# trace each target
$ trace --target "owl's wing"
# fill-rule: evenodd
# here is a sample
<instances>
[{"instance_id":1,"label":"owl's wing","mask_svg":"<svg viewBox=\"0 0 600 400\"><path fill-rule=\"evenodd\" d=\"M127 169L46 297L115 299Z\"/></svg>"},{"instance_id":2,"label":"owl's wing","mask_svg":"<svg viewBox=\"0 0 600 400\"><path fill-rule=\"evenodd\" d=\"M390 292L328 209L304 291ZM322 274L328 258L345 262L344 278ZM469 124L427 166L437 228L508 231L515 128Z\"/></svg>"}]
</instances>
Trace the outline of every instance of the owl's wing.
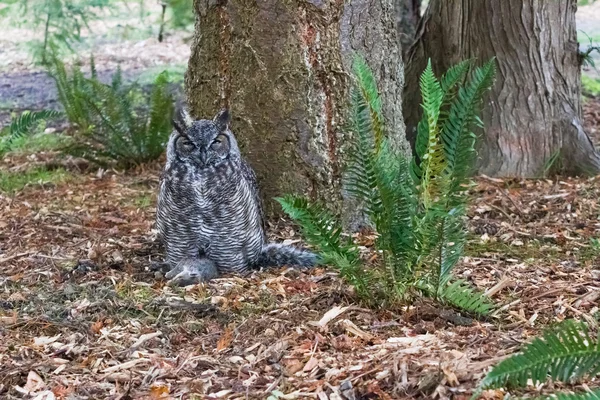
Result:
<instances>
[{"instance_id":1,"label":"owl's wing","mask_svg":"<svg viewBox=\"0 0 600 400\"><path fill-rule=\"evenodd\" d=\"M259 215L263 229L265 229L265 222L263 206L262 201L260 197L260 192L255 172L245 160L242 160L241 164L241 168L242 174L244 178L248 183L252 191L252 195L254 199L258 209Z\"/></svg>"}]
</instances>

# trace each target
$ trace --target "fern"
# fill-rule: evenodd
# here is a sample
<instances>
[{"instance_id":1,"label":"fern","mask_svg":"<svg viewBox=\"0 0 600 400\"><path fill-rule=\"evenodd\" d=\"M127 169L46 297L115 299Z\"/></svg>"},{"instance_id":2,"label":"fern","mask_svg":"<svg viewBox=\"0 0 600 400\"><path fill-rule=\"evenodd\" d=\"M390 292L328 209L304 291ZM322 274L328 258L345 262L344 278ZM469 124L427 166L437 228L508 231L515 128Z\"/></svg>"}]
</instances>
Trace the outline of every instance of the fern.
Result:
<instances>
[{"instance_id":1,"label":"fern","mask_svg":"<svg viewBox=\"0 0 600 400\"><path fill-rule=\"evenodd\" d=\"M340 223L324 209L316 205L310 203L304 198L288 195L276 199L288 215L299 223L305 237L310 244L319 248L323 253L332 254L343 254L353 260L358 257L356 250L352 248L350 243L344 243L341 238L342 232L342 228Z\"/></svg>"},{"instance_id":2,"label":"fern","mask_svg":"<svg viewBox=\"0 0 600 400\"><path fill-rule=\"evenodd\" d=\"M92 78L86 78L78 67L73 67L70 75L61 61L54 57L50 72L56 83L59 99L71 124L76 128L75 142L65 150L73 155L83 157L100 165L107 166L115 163L124 167L130 167L157 159L163 152L171 131L170 123L173 112L173 98L169 91L169 81L167 72L160 73L155 80L149 95L145 94L141 87L135 83L124 83L120 69L112 76L110 84L103 83L98 80L92 58Z\"/></svg>"},{"instance_id":3,"label":"fern","mask_svg":"<svg viewBox=\"0 0 600 400\"><path fill-rule=\"evenodd\" d=\"M542 400L600 400L600 389L596 389L596 390L584 393L558 393L554 395L550 396L540 397L537 399Z\"/></svg>"},{"instance_id":4,"label":"fern","mask_svg":"<svg viewBox=\"0 0 600 400\"><path fill-rule=\"evenodd\" d=\"M441 289L439 293L441 299L450 305L459 309L478 315L488 315L495 307L492 301L486 296L473 290L469 284L462 280L458 280Z\"/></svg>"},{"instance_id":5,"label":"fern","mask_svg":"<svg viewBox=\"0 0 600 400\"><path fill-rule=\"evenodd\" d=\"M472 132L484 92L492 85L494 72L493 61L471 72L472 61L465 61L452 68L438 80L435 76L430 61L421 77L423 117L419 124L416 145L416 156L409 159L399 152L386 136L381 101L373 73L362 59L356 58L353 65L355 84L351 91L350 118L351 133L344 182L349 192L357 198L377 231L376 247L382 256L377 265L368 272L357 266L358 260L353 256L346 259L345 248L336 241L340 237L341 227L316 206L298 198L288 197L282 204L284 211L299 223L307 240L320 249L322 254L335 254L328 260L341 269L345 268L352 284L363 285L360 292L372 297L381 294L390 302L408 300L415 290L470 312L483 315L490 312L493 303L482 294L478 294L462 280L449 285L453 269L462 255L465 242L464 220L467 201L465 187L473 159L475 137Z\"/></svg>"},{"instance_id":6,"label":"fern","mask_svg":"<svg viewBox=\"0 0 600 400\"><path fill-rule=\"evenodd\" d=\"M483 390L502 387L515 388L525 388L529 379L535 384L546 382L548 378L564 382L569 382L587 376L593 377L600 372L600 342L591 338L586 324L568 320L560 324L554 329L546 331L541 338L536 338L520 352L501 362L489 372L480 384L472 398L476 398Z\"/></svg>"},{"instance_id":7,"label":"fern","mask_svg":"<svg viewBox=\"0 0 600 400\"><path fill-rule=\"evenodd\" d=\"M361 268L358 250L350 240L342 240L342 227L338 220L329 214L327 210L314 204L310 204L305 198L288 195L277 199L285 212L300 225L303 234L308 243L314 246L319 250L321 263L330 263L337 266L342 277L355 287L359 295L366 299L373 299L377 296L370 292L373 288L369 275Z\"/></svg>"},{"instance_id":8,"label":"fern","mask_svg":"<svg viewBox=\"0 0 600 400\"><path fill-rule=\"evenodd\" d=\"M475 143L476 135L471 131L477 120L477 115L483 95L492 86L494 74L494 59L474 70L470 80L464 85L459 85L467 76L472 62L466 61L452 68L438 81L429 62L421 78L421 90L423 97L423 116L418 128L417 147L417 159L413 160L411 171L413 178L419 186L419 193L422 210L416 228L420 238L420 256L418 268L432 271L432 277L437 287L436 293L440 296L445 285L451 277L451 273L463 252L465 238L463 222L466 202L465 185L474 161ZM437 265L436 269L430 269L426 265Z\"/></svg>"},{"instance_id":9,"label":"fern","mask_svg":"<svg viewBox=\"0 0 600 400\"><path fill-rule=\"evenodd\" d=\"M11 121L11 123L7 129L6 135L3 135L0 149L0 153L10 151L12 143L16 140L31 133L39 124L41 122L55 119L61 116L62 114L56 111L50 110L44 110L40 111L26 111Z\"/></svg>"}]
</instances>

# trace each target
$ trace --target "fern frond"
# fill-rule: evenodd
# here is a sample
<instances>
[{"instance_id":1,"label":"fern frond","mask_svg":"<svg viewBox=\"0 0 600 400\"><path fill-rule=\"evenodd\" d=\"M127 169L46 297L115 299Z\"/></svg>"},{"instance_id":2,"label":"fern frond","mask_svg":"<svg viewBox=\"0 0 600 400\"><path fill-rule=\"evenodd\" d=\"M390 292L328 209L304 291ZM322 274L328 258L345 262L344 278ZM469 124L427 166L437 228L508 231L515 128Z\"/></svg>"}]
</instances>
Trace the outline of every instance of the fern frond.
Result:
<instances>
[{"instance_id":1,"label":"fern frond","mask_svg":"<svg viewBox=\"0 0 600 400\"><path fill-rule=\"evenodd\" d=\"M62 114L53 110L44 110L40 111L25 111L17 117L12 119L11 124L0 132L0 155L11 150L14 141L24 136L31 134L36 127L43 121L53 120L61 116Z\"/></svg>"},{"instance_id":2,"label":"fern frond","mask_svg":"<svg viewBox=\"0 0 600 400\"><path fill-rule=\"evenodd\" d=\"M376 227L379 234L378 245L379 249L389 252L394 270L394 276L406 278L407 275L412 273L412 267L416 264L417 257L415 243L415 233L413 227L413 218L417 214L418 208L416 193L410 174L410 164L404 156L392 150L388 140L384 139L375 163L375 173L378 190L381 201L382 217L378 218Z\"/></svg>"},{"instance_id":3,"label":"fern frond","mask_svg":"<svg viewBox=\"0 0 600 400\"><path fill-rule=\"evenodd\" d=\"M368 114L368 109L365 105L361 92L358 88L353 88L352 92L351 119L351 126L353 133L349 147L349 162L344 177L344 181L348 191L363 203L367 213L373 222L381 215L382 211L377 186L377 179L375 169L375 154L376 152L373 137L372 128Z\"/></svg>"},{"instance_id":4,"label":"fern frond","mask_svg":"<svg viewBox=\"0 0 600 400\"><path fill-rule=\"evenodd\" d=\"M384 121L382 111L381 99L378 92L376 80L371 70L364 59L356 56L353 65L353 70L356 80L357 87L368 111L369 121L372 133L374 135L375 147L378 150L385 136L384 129Z\"/></svg>"},{"instance_id":5,"label":"fern frond","mask_svg":"<svg viewBox=\"0 0 600 400\"><path fill-rule=\"evenodd\" d=\"M440 84L444 95L442 105L450 103L454 95L456 86L464 81L473 63L472 60L465 60L448 69L448 71L444 74L440 80Z\"/></svg>"},{"instance_id":6,"label":"fern frond","mask_svg":"<svg viewBox=\"0 0 600 400\"><path fill-rule=\"evenodd\" d=\"M600 389L597 389L589 392L577 393L560 393L554 394L550 396L538 397L537 400L600 400Z\"/></svg>"},{"instance_id":7,"label":"fern frond","mask_svg":"<svg viewBox=\"0 0 600 400\"><path fill-rule=\"evenodd\" d=\"M494 304L489 297L476 291L467 283L463 280L458 280L443 288L439 292L439 299L457 308L473 314L482 315L488 315L494 308Z\"/></svg>"},{"instance_id":8,"label":"fern frond","mask_svg":"<svg viewBox=\"0 0 600 400\"><path fill-rule=\"evenodd\" d=\"M151 157L156 158L163 152L171 132L172 128L171 122L174 110L172 95L168 92L169 77L166 70L159 74L155 80L150 98L150 106L149 121L147 131L148 138L145 143L147 147L146 151Z\"/></svg>"},{"instance_id":9,"label":"fern frond","mask_svg":"<svg viewBox=\"0 0 600 400\"><path fill-rule=\"evenodd\" d=\"M283 211L298 223L305 237L310 244L318 248L324 253L334 253L343 254L349 251L349 246L341 241L342 228L340 223L323 208L315 204L310 204L306 198L288 195L274 199L282 206Z\"/></svg>"},{"instance_id":10,"label":"fern frond","mask_svg":"<svg viewBox=\"0 0 600 400\"><path fill-rule=\"evenodd\" d=\"M472 126L479 121L478 114L482 99L485 92L490 89L493 83L495 74L495 59L492 59L482 67L475 69L473 76L467 86L459 89L457 96L450 109L448 117L445 121L441 131L447 165L446 174L451 175L454 181L452 190L457 190L468 176L472 167L475 150L474 146L476 137L472 130Z\"/></svg>"},{"instance_id":11,"label":"fern frond","mask_svg":"<svg viewBox=\"0 0 600 400\"><path fill-rule=\"evenodd\" d=\"M304 236L308 243L318 248L321 263L329 263L337 267L342 277L355 287L360 296L368 299L373 297L369 290L373 288L368 275L362 269L360 262L358 250L350 240L344 242L341 237L342 229L340 223L325 210L317 205L309 203L305 198L288 195L277 199L285 212L299 225Z\"/></svg>"},{"instance_id":12,"label":"fern frond","mask_svg":"<svg viewBox=\"0 0 600 400\"><path fill-rule=\"evenodd\" d=\"M30 133L31 129L37 126L39 122L51 120L59 118L62 114L59 112L52 110L44 110L40 111L25 111L18 117L12 121L9 127L9 141L14 140Z\"/></svg>"},{"instance_id":13,"label":"fern frond","mask_svg":"<svg viewBox=\"0 0 600 400\"><path fill-rule=\"evenodd\" d=\"M440 84L432 70L431 59L428 64L420 79L422 96L423 120L427 121L422 124L418 134L427 135L427 149L423 155L421 160L420 169L422 172L421 182L422 190L422 199L424 207L428 208L434 200L439 194L439 184L436 182L442 179L442 174L446 166L446 162L443 147L440 140L438 121L440 114L444 94ZM424 138L419 139L423 142Z\"/></svg>"},{"instance_id":14,"label":"fern frond","mask_svg":"<svg viewBox=\"0 0 600 400\"><path fill-rule=\"evenodd\" d=\"M565 382L588 376L594 376L600 372L600 342L592 339L585 324L571 320L567 320L552 329L545 332L542 337L536 338L522 350L518 353L503 361L492 369L482 381L479 386L478 393L487 389L505 387L514 387L521 388L526 386L529 379L535 384L546 382L548 378Z\"/></svg>"},{"instance_id":15,"label":"fern frond","mask_svg":"<svg viewBox=\"0 0 600 400\"><path fill-rule=\"evenodd\" d=\"M445 215L440 218L441 224L439 242L438 279L438 287L442 287L450 280L452 271L458 262L464 251L464 247L466 240L466 236L463 218L465 211L463 205L459 205L446 211Z\"/></svg>"}]
</instances>

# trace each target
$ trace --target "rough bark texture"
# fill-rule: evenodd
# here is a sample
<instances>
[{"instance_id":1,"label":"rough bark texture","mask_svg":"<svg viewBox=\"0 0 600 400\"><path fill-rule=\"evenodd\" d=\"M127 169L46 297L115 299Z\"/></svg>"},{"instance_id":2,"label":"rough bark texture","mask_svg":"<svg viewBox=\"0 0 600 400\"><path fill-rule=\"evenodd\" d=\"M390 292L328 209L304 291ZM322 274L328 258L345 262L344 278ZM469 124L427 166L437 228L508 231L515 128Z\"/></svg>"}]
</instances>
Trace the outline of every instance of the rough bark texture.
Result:
<instances>
[{"instance_id":1,"label":"rough bark texture","mask_svg":"<svg viewBox=\"0 0 600 400\"><path fill-rule=\"evenodd\" d=\"M482 62L496 55L498 67L497 81L484 111L485 132L480 147L479 171L487 175L533 177L542 173L547 163L556 152L561 151L564 173L598 172L600 165L600 158L581 126L580 86L580 71L575 18L576 0L466 0L458 1L432 0L419 27L418 39L410 51L407 63L407 87L405 91L405 115L409 140L414 141L416 123L421 114L418 78L430 57L437 75L443 72L451 65L466 58L475 58Z\"/></svg>"},{"instance_id":2,"label":"rough bark texture","mask_svg":"<svg viewBox=\"0 0 600 400\"><path fill-rule=\"evenodd\" d=\"M421 0L395 0L396 6L397 24L402 48L404 52L408 51L414 42L420 18Z\"/></svg>"},{"instance_id":3,"label":"rough bark texture","mask_svg":"<svg viewBox=\"0 0 600 400\"><path fill-rule=\"evenodd\" d=\"M238 139L242 152L256 171L268 211L275 211L273 197L289 193L303 193L339 204L340 175L344 150L344 126L350 80L349 73L354 52L363 55L375 72L384 101L384 111L390 132L400 147L407 148L401 105L403 86L403 68L392 0L309 1L297 0L231 0L227 1L195 0L196 33L186 79L187 100L193 116L208 118L220 107L229 106L232 112L232 129Z\"/></svg>"}]
</instances>

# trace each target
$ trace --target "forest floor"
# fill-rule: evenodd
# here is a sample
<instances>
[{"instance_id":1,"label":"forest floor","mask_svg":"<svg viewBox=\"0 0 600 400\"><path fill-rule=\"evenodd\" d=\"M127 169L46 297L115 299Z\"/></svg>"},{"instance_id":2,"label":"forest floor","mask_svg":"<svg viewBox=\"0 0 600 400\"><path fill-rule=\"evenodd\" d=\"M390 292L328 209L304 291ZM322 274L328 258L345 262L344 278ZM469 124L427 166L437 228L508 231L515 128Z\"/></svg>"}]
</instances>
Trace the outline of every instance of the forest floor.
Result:
<instances>
[{"instance_id":1,"label":"forest floor","mask_svg":"<svg viewBox=\"0 0 600 400\"><path fill-rule=\"evenodd\" d=\"M600 296L600 242L600 178L572 179L505 180L477 177L469 213L469 244L456 274L490 295L498 305L497 313L485 320L457 319L453 310L443 310L425 299L406 309L378 310L362 308L352 291L332 269L320 268L309 271L282 269L258 272L247 278L229 276L185 288L172 287L148 270L151 262L163 256L153 228L160 162L127 172L98 170L85 163L62 157L55 149L61 135L52 129L28 139L0 161L0 399L141 399L196 398L249 399L281 398L356 399L445 398L466 399L490 367L517 350L547 325L569 318L583 319L597 328ZM135 38L114 37L126 24L95 27L94 53L99 70L109 75L119 60L128 78L148 77L165 66L180 71L190 53L183 32L172 32L162 44L135 23L127 32ZM53 84L39 68L30 64L20 45L31 35L27 30L14 30L0 38L0 124L14 111L57 107ZM271 241L297 243L301 239L290 223L279 219L268 224ZM585 101L585 123L594 138L600 134L600 98L590 95ZM364 231L354 239L368 250L373 246L374 235ZM526 394L546 393L557 386L530 387ZM595 380L568 386L572 389L599 386ZM485 392L487 399L502 399L502 391Z\"/></svg>"}]
</instances>

